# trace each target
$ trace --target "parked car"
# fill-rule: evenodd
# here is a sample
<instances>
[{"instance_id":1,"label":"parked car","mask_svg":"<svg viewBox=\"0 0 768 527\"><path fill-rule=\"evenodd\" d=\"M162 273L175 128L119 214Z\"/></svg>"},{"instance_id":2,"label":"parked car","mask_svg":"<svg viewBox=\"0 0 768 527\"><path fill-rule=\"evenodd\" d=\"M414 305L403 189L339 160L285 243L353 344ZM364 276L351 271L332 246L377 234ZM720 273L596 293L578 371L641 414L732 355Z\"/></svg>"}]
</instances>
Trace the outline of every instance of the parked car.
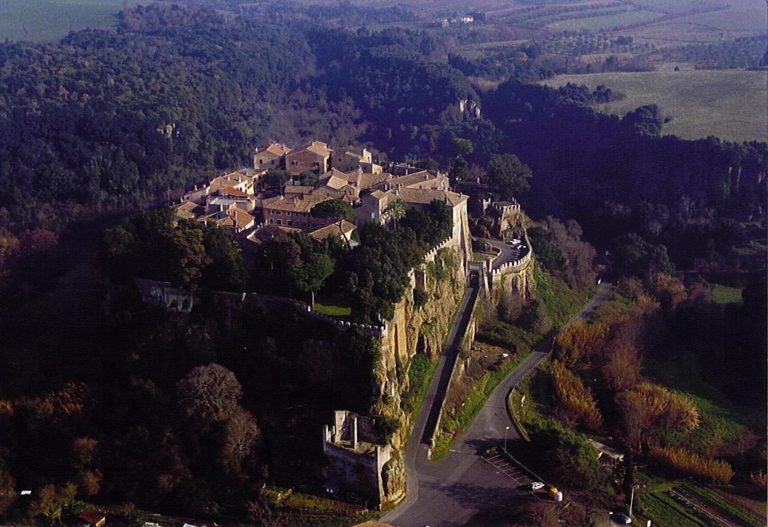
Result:
<instances>
[{"instance_id":1,"label":"parked car","mask_svg":"<svg viewBox=\"0 0 768 527\"><path fill-rule=\"evenodd\" d=\"M609 512L609 516L614 523L626 525L631 524L632 522L631 518L626 514L622 512Z\"/></svg>"},{"instance_id":2,"label":"parked car","mask_svg":"<svg viewBox=\"0 0 768 527\"><path fill-rule=\"evenodd\" d=\"M530 490L532 491L536 491L544 488L544 483L539 481L535 481L530 484Z\"/></svg>"}]
</instances>

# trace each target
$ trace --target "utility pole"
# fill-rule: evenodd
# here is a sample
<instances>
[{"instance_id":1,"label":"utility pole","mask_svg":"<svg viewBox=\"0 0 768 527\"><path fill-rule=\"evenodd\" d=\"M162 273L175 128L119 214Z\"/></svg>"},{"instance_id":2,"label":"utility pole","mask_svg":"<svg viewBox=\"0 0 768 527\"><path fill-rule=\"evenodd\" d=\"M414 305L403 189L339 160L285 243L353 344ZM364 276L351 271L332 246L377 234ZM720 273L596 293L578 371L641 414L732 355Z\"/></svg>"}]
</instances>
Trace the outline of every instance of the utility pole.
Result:
<instances>
[{"instance_id":1,"label":"utility pole","mask_svg":"<svg viewBox=\"0 0 768 527\"><path fill-rule=\"evenodd\" d=\"M507 433L510 428L511 427L507 426L505 427L504 438L504 452L507 453Z\"/></svg>"},{"instance_id":2,"label":"utility pole","mask_svg":"<svg viewBox=\"0 0 768 527\"><path fill-rule=\"evenodd\" d=\"M645 489L647 484L643 483L639 483L637 484L633 484L632 486L630 502L629 511L629 515L631 519L632 515L635 490L638 488Z\"/></svg>"}]
</instances>

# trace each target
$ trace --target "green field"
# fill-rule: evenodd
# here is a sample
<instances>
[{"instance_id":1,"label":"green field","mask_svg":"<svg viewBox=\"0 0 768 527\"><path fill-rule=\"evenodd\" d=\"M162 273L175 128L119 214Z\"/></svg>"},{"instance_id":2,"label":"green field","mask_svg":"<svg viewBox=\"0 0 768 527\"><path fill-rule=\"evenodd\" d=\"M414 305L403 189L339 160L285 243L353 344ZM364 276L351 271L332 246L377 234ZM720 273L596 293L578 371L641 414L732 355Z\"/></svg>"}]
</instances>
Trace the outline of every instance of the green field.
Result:
<instances>
[{"instance_id":1,"label":"green field","mask_svg":"<svg viewBox=\"0 0 768 527\"><path fill-rule=\"evenodd\" d=\"M577 18L549 23L546 28L559 31L594 31L607 30L642 23L647 23L657 19L663 16L661 13L649 11L638 10L621 13L604 15L585 18Z\"/></svg>"},{"instance_id":2,"label":"green field","mask_svg":"<svg viewBox=\"0 0 768 527\"><path fill-rule=\"evenodd\" d=\"M598 105L596 109L608 113L622 115L642 105L657 103L665 116L671 117L672 121L664 125L663 133L676 135L688 139L697 139L713 135L730 141L768 140L768 118L765 111L765 102L768 97L768 72L761 71L724 70L698 70L694 71L664 71L629 73L606 73L579 75L566 75L547 80L545 84L552 86L560 86L570 82L585 85L593 89L602 84L627 95L624 100Z\"/></svg>"},{"instance_id":3,"label":"green field","mask_svg":"<svg viewBox=\"0 0 768 527\"><path fill-rule=\"evenodd\" d=\"M742 288L730 287L720 284L712 284L712 298L715 302L720 304L741 303L742 301Z\"/></svg>"},{"instance_id":4,"label":"green field","mask_svg":"<svg viewBox=\"0 0 768 527\"><path fill-rule=\"evenodd\" d=\"M75 30L90 28L106 29L115 27L117 23L117 13L130 3L134 5L135 1L117 0L1 0L0 5L0 39L44 41L56 40Z\"/></svg>"}]
</instances>

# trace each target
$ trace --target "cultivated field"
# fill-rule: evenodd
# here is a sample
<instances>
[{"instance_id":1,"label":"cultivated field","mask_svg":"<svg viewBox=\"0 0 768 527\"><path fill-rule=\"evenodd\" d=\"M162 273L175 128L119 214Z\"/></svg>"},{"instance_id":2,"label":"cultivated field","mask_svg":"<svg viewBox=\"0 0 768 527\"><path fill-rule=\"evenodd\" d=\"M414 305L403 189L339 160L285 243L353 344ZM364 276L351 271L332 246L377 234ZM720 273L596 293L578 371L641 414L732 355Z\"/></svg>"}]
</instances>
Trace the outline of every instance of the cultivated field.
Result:
<instances>
[{"instance_id":1,"label":"cultivated field","mask_svg":"<svg viewBox=\"0 0 768 527\"><path fill-rule=\"evenodd\" d=\"M121 0L1 0L0 5L0 39L45 41L59 39L71 31L88 28L111 28L116 26L117 20L116 15L125 5L137 2Z\"/></svg>"},{"instance_id":2,"label":"cultivated field","mask_svg":"<svg viewBox=\"0 0 768 527\"><path fill-rule=\"evenodd\" d=\"M674 134L687 139L697 139L712 135L731 141L768 140L768 120L765 109L765 102L768 98L768 73L764 71L720 70L667 71L631 73L608 73L559 76L544 83L551 86L560 86L570 82L585 85L593 89L601 84L626 94L625 100L595 106L601 111L621 115L642 105L657 104L665 115L671 117L672 121L664 125L663 134Z\"/></svg>"}]
</instances>

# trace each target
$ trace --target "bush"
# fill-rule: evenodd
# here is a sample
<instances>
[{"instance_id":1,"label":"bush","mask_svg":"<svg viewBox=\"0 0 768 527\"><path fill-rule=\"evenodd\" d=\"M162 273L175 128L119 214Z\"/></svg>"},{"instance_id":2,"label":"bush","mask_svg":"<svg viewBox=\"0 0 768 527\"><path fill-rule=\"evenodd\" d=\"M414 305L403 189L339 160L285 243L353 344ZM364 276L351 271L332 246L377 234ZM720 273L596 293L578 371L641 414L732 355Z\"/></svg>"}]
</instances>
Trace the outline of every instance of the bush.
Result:
<instances>
[{"instance_id":1,"label":"bush","mask_svg":"<svg viewBox=\"0 0 768 527\"><path fill-rule=\"evenodd\" d=\"M710 458L706 458L682 448L657 447L651 450L651 457L657 462L680 476L689 476L704 480L710 480L726 485L733 478L734 472L732 468L727 462Z\"/></svg>"},{"instance_id":2,"label":"bush","mask_svg":"<svg viewBox=\"0 0 768 527\"><path fill-rule=\"evenodd\" d=\"M566 368L562 362L555 360L552 364L551 372L553 384L558 398L562 406L560 410L565 412L567 417L571 417L579 424L587 428L595 430L602 425L603 419L592 395L579 378Z\"/></svg>"},{"instance_id":3,"label":"bush","mask_svg":"<svg viewBox=\"0 0 768 527\"><path fill-rule=\"evenodd\" d=\"M555 339L554 354L565 366L572 368L581 363L588 362L591 355L597 351L607 336L608 332L608 328L604 325L599 323L591 324L587 324L581 321L577 321L558 334Z\"/></svg>"},{"instance_id":4,"label":"bush","mask_svg":"<svg viewBox=\"0 0 768 527\"><path fill-rule=\"evenodd\" d=\"M376 419L376 430L388 441L399 428L399 423L395 418L387 416L377 416Z\"/></svg>"},{"instance_id":5,"label":"bush","mask_svg":"<svg viewBox=\"0 0 768 527\"><path fill-rule=\"evenodd\" d=\"M600 484L601 477L597 451L583 434L565 428L553 420L545 420L532 423L530 436L533 444L542 450L543 465L560 481L577 489L596 489Z\"/></svg>"}]
</instances>

